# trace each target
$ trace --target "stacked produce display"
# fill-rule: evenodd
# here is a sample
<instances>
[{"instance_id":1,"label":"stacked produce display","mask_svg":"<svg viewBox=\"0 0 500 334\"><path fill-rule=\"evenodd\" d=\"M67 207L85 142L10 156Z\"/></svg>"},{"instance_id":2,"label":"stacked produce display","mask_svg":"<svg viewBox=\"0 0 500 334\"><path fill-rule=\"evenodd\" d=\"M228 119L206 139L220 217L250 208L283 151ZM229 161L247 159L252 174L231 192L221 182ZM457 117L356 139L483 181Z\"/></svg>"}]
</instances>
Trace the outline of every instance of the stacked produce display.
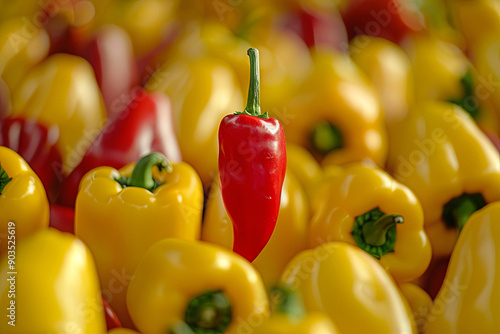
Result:
<instances>
[{"instance_id":1,"label":"stacked produce display","mask_svg":"<svg viewBox=\"0 0 500 334\"><path fill-rule=\"evenodd\" d=\"M0 2L0 332L16 334L232 334L500 333L500 0L190 0L33 0Z\"/></svg>"}]
</instances>

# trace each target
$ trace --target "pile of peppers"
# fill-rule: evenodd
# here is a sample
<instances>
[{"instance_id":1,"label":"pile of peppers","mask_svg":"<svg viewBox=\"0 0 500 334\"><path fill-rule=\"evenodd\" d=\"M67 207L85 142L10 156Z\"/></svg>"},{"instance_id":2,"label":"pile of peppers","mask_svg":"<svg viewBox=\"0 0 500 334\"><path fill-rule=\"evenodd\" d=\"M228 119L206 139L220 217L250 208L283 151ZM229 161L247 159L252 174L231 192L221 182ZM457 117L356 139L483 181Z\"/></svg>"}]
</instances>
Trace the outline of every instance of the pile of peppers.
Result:
<instances>
[{"instance_id":1,"label":"pile of peppers","mask_svg":"<svg viewBox=\"0 0 500 334\"><path fill-rule=\"evenodd\" d=\"M431 334L500 333L500 2L496 0L310 0L240 1L218 0L36 0L14 1L0 0L0 332L7 334L354 334L358 333Z\"/></svg>"}]
</instances>

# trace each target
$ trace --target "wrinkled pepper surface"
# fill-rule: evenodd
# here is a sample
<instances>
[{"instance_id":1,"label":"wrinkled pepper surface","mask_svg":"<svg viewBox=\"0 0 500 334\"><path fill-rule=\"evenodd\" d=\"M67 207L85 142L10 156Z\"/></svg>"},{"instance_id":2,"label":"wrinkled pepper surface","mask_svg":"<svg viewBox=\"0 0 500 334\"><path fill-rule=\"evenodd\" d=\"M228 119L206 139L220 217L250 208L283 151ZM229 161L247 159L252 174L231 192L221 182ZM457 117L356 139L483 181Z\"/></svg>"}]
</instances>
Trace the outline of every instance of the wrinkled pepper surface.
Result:
<instances>
[{"instance_id":1,"label":"wrinkled pepper surface","mask_svg":"<svg viewBox=\"0 0 500 334\"><path fill-rule=\"evenodd\" d=\"M259 95L260 87L259 58L258 49L249 48L248 53L251 65L250 69L251 73L249 86L247 106L243 112L236 112L223 118L219 130L219 166L221 193L227 211L233 223L234 234L233 250L251 262L255 259L266 245L274 230L278 216L280 204L282 188L286 170L286 147L284 131L279 121L269 117L267 113L261 114Z\"/></svg>"},{"instance_id":2,"label":"wrinkled pepper surface","mask_svg":"<svg viewBox=\"0 0 500 334\"><path fill-rule=\"evenodd\" d=\"M499 243L500 229L500 202L495 202L478 211L471 216L459 237L451 258L443 285L436 299L429 315L425 334L437 333L441 334L454 333L496 333L500 331L500 271L499 267L500 251Z\"/></svg>"},{"instance_id":3,"label":"wrinkled pepper surface","mask_svg":"<svg viewBox=\"0 0 500 334\"><path fill-rule=\"evenodd\" d=\"M424 228L431 242L433 254L436 258L447 256L451 253L459 232L471 214L490 202L500 200L500 155L489 140L479 129L468 114L458 106L444 102L429 102L417 105L408 118L390 129L390 152L388 162L388 171L399 181L411 189L421 202L424 212Z\"/></svg>"},{"instance_id":4,"label":"wrinkled pepper surface","mask_svg":"<svg viewBox=\"0 0 500 334\"><path fill-rule=\"evenodd\" d=\"M0 254L6 254L8 241L12 239L12 233L14 233L14 239L17 243L36 231L48 227L49 221L49 205L45 190L40 180L23 158L7 147L0 146ZM13 224L16 228L7 228Z\"/></svg>"},{"instance_id":5,"label":"wrinkled pepper surface","mask_svg":"<svg viewBox=\"0 0 500 334\"><path fill-rule=\"evenodd\" d=\"M257 268L265 284L269 288L278 283L283 270L294 255L305 249L307 245L307 240L306 236L309 217L309 211L306 197L293 173L287 172L284 182L281 195L280 209L275 229L269 241L257 258L253 261L253 265ZM233 246L233 225L227 213L222 197L220 187L220 179L213 183L208 197L202 230L202 239L222 246L231 250Z\"/></svg>"},{"instance_id":6,"label":"wrinkled pepper surface","mask_svg":"<svg viewBox=\"0 0 500 334\"><path fill-rule=\"evenodd\" d=\"M195 171L187 163L170 164L162 154L153 153L144 157L136 164L129 164L119 171L110 167L100 167L91 171L82 179L76 203L75 224L75 234L87 244L95 257L101 285L109 294L102 294L118 315L124 326L129 327L131 323L125 301L128 282L142 256L156 241L169 237L181 238L194 240L199 238L201 226L201 217L203 206L203 193L201 183Z\"/></svg>"},{"instance_id":7,"label":"wrinkled pepper surface","mask_svg":"<svg viewBox=\"0 0 500 334\"><path fill-rule=\"evenodd\" d=\"M380 260L380 264L398 281L410 281L419 277L424 273L430 262L432 254L429 240L424 231L423 226L424 217L420 203L414 194L408 188L396 181L379 168L357 164L353 164L346 167L335 176L327 177L323 181L317 194L318 206L310 222L309 239L309 246L314 247L330 241L340 241L347 242L356 246Z\"/></svg>"},{"instance_id":8,"label":"wrinkled pepper surface","mask_svg":"<svg viewBox=\"0 0 500 334\"><path fill-rule=\"evenodd\" d=\"M283 274L282 279L284 285L298 290L301 294L307 311L318 311L326 313L338 328L340 333L416 333L411 320L411 312L392 279L373 257L356 247L344 242L332 242L320 246L314 249L304 251L297 255L288 265Z\"/></svg>"},{"instance_id":9,"label":"wrinkled pepper surface","mask_svg":"<svg viewBox=\"0 0 500 334\"><path fill-rule=\"evenodd\" d=\"M179 333L242 333L255 319L263 322L269 313L267 294L259 275L249 263L239 256L218 246L203 242L174 239L166 239L158 242L145 253L130 283L127 294L127 303L132 318L139 331L150 334Z\"/></svg>"},{"instance_id":10,"label":"wrinkled pepper surface","mask_svg":"<svg viewBox=\"0 0 500 334\"><path fill-rule=\"evenodd\" d=\"M100 293L99 281L92 255L84 243L73 235L48 228L39 231L22 241L15 244L15 264L8 261L7 255L3 256L0 262L0 305L4 311L14 305L14 326L7 324L11 319L7 316L0 324L0 330L4 333L20 334L31 333L65 333L102 334L106 333L106 325ZM15 277L13 281L11 274Z\"/></svg>"}]
</instances>

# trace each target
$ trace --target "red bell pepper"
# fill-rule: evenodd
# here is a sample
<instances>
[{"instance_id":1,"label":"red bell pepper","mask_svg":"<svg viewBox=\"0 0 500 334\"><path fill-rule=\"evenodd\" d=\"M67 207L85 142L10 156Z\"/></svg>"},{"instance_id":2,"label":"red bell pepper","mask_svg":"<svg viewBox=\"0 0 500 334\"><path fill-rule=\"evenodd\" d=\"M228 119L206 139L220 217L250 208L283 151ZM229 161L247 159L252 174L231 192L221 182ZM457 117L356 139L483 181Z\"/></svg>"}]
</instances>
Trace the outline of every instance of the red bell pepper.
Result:
<instances>
[{"instance_id":1,"label":"red bell pepper","mask_svg":"<svg viewBox=\"0 0 500 334\"><path fill-rule=\"evenodd\" d=\"M50 215L49 226L63 232L74 234L74 230L75 210L72 208L55 204L50 204Z\"/></svg>"},{"instance_id":2,"label":"red bell pepper","mask_svg":"<svg viewBox=\"0 0 500 334\"><path fill-rule=\"evenodd\" d=\"M352 0L341 12L350 40L358 35L367 35L384 38L395 43L399 43L404 37L413 32L417 32L424 29L425 21L424 16L416 5L407 0Z\"/></svg>"},{"instance_id":3,"label":"red bell pepper","mask_svg":"<svg viewBox=\"0 0 500 334\"><path fill-rule=\"evenodd\" d=\"M29 120L19 117L8 117L0 120L0 146L8 147L15 151L25 159L40 179L44 186L49 199L55 199L62 179L61 160L61 156L57 147L58 131L56 127L47 128L34 120Z\"/></svg>"},{"instance_id":4,"label":"red bell pepper","mask_svg":"<svg viewBox=\"0 0 500 334\"><path fill-rule=\"evenodd\" d=\"M71 173L63 183L61 192L58 198L58 204L74 207L80 181L87 172L99 166L108 166L118 169L129 163L139 160L143 156L152 152L162 152L171 162L177 162L181 160L180 152L175 134L170 103L165 94L157 92L151 93L140 91L125 109L114 119L108 123L102 132L89 148L80 163Z\"/></svg>"},{"instance_id":5,"label":"red bell pepper","mask_svg":"<svg viewBox=\"0 0 500 334\"><path fill-rule=\"evenodd\" d=\"M247 105L244 112L240 112L224 117L219 127L219 169L222 195L226 209L233 223L234 237L233 251L245 257L250 262L254 260L266 245L275 227L280 205L282 187L286 169L286 150L284 130L278 120L268 117L267 113L260 114L259 89L259 72L258 51L252 48L247 51L250 58L250 84Z\"/></svg>"},{"instance_id":6,"label":"red bell pepper","mask_svg":"<svg viewBox=\"0 0 500 334\"><path fill-rule=\"evenodd\" d=\"M109 304L107 303L105 299L101 297L103 305L105 316L107 331L110 331L111 329L118 328L122 328L121 322L120 321L116 314Z\"/></svg>"}]
</instances>

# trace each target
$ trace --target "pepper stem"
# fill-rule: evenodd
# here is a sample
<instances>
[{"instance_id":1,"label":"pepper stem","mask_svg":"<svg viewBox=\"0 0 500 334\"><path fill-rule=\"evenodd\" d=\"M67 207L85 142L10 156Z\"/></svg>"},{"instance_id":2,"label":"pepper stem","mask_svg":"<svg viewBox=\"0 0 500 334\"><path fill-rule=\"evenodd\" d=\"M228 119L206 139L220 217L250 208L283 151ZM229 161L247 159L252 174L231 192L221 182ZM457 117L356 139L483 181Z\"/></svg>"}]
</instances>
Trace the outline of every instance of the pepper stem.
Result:
<instances>
[{"instance_id":1,"label":"pepper stem","mask_svg":"<svg viewBox=\"0 0 500 334\"><path fill-rule=\"evenodd\" d=\"M152 172L153 167L157 166L161 172L165 168L168 172L172 172L172 167L170 163L164 155L160 153L151 153L141 158L137 163L134 169L130 178L122 177L115 180L118 182L124 187L138 187L146 189L152 191L161 185L159 182L153 179Z\"/></svg>"},{"instance_id":2,"label":"pepper stem","mask_svg":"<svg viewBox=\"0 0 500 334\"><path fill-rule=\"evenodd\" d=\"M303 303L301 298L299 294L291 289L286 287L281 286L279 287L275 287L271 289L270 297L273 307L273 312L278 313L285 314L293 318L300 318L305 315L305 311Z\"/></svg>"},{"instance_id":3,"label":"pepper stem","mask_svg":"<svg viewBox=\"0 0 500 334\"><path fill-rule=\"evenodd\" d=\"M223 333L232 320L232 313L231 306L227 297L223 291L212 291L201 295L191 300L185 312L185 321L192 331L197 334ZM183 334L187 332L178 332Z\"/></svg>"},{"instance_id":4,"label":"pepper stem","mask_svg":"<svg viewBox=\"0 0 500 334\"><path fill-rule=\"evenodd\" d=\"M2 167L0 163L0 195L1 195L3 190L8 183L13 179L9 177L6 172Z\"/></svg>"},{"instance_id":5,"label":"pepper stem","mask_svg":"<svg viewBox=\"0 0 500 334\"><path fill-rule=\"evenodd\" d=\"M480 209L486 205L486 202L481 194L464 194L451 200L445 205L443 209L443 213L442 217L446 225L451 228L457 228L461 231L469 217L476 211Z\"/></svg>"},{"instance_id":6,"label":"pepper stem","mask_svg":"<svg viewBox=\"0 0 500 334\"><path fill-rule=\"evenodd\" d=\"M404 222L404 218L402 216L394 214L389 214L383 216L377 220L373 222L368 222L363 225L362 229L364 238L366 243L373 246L381 246L385 244L387 240L386 236L388 231L391 227Z\"/></svg>"},{"instance_id":7,"label":"pepper stem","mask_svg":"<svg viewBox=\"0 0 500 334\"><path fill-rule=\"evenodd\" d=\"M326 154L334 150L342 147L342 136L340 131L334 126L330 122L324 121L317 124L312 131L310 137L311 143L313 148L323 154Z\"/></svg>"},{"instance_id":8,"label":"pepper stem","mask_svg":"<svg viewBox=\"0 0 500 334\"><path fill-rule=\"evenodd\" d=\"M257 49L253 48L249 48L247 52L250 59L250 80L248 93L247 104L243 112L236 112L235 115L244 114L252 116L259 117L265 119L269 118L267 112L261 115L260 102L260 76L259 57L259 53Z\"/></svg>"}]
</instances>

